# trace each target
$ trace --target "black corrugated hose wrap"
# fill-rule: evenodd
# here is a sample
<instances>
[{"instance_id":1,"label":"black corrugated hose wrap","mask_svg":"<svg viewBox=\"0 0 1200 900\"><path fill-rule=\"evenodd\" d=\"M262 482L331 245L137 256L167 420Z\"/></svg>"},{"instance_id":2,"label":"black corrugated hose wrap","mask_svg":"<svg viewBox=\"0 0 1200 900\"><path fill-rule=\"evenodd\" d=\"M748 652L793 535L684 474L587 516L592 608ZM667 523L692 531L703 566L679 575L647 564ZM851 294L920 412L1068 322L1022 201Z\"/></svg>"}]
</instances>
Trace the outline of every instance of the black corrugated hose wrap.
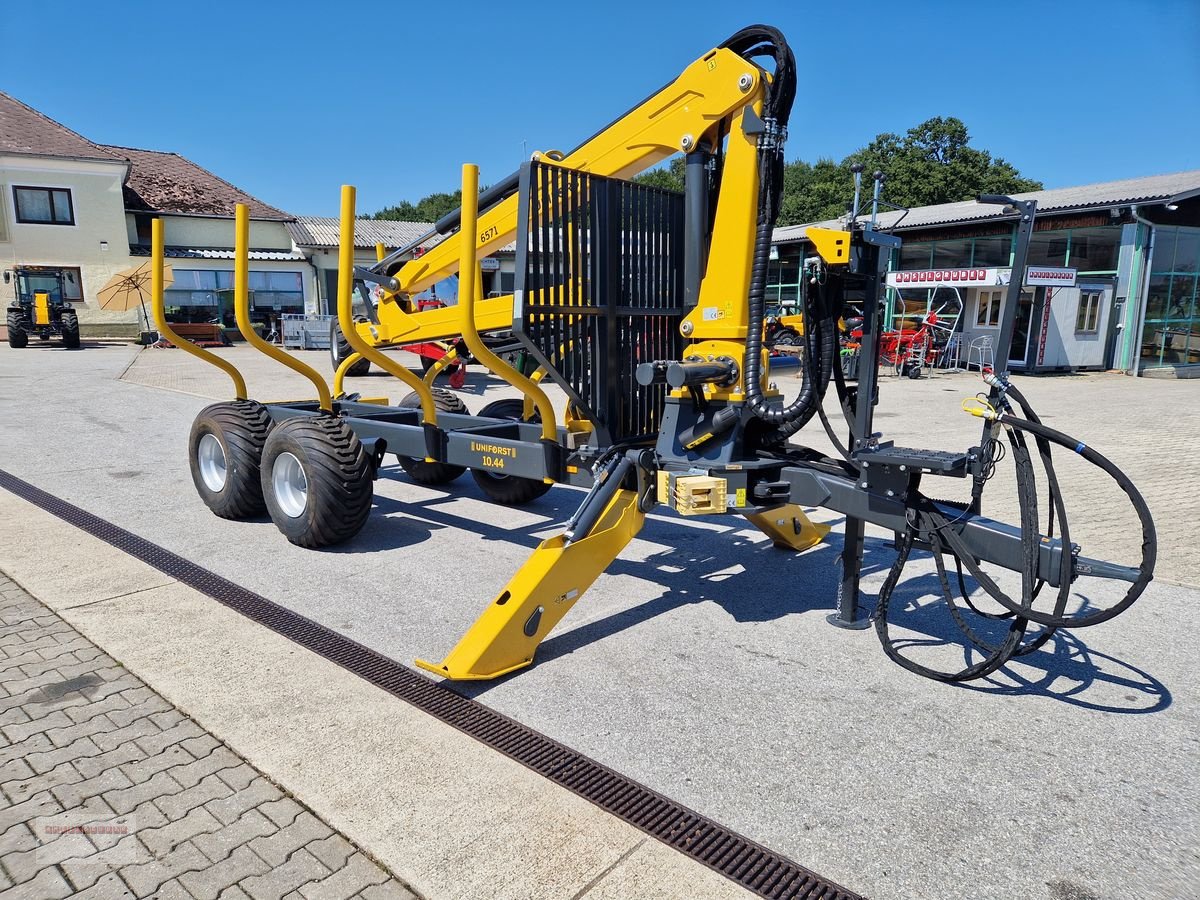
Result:
<instances>
[{"instance_id":1,"label":"black corrugated hose wrap","mask_svg":"<svg viewBox=\"0 0 1200 900\"><path fill-rule=\"evenodd\" d=\"M830 364L825 359L829 345L830 321L806 321L806 344L813 346L812 331L819 332L815 342L820 351L815 360L809 352L804 385L798 397L785 407L772 407L763 395L761 381L762 332L765 314L765 288L773 230L778 214L783 184L783 143L796 89L795 59L781 32L768 26L754 25L740 31L722 45L746 57L771 56L776 68L765 99L763 119L767 129L758 138L759 203L748 302L749 312L745 356L745 382L748 405L757 417L775 426L785 426L777 437L784 438L794 432L814 414L823 387L827 386Z\"/></svg>"}]
</instances>

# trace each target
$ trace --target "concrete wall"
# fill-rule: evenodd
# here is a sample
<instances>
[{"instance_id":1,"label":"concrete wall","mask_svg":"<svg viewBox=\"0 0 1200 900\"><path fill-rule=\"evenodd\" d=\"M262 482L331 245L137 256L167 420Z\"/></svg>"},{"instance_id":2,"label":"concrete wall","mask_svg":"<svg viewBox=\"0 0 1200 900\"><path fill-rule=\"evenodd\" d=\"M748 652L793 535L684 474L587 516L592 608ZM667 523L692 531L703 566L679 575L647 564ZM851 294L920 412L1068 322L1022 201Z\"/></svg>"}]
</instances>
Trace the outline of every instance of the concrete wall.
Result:
<instances>
[{"instance_id":1,"label":"concrete wall","mask_svg":"<svg viewBox=\"0 0 1200 900\"><path fill-rule=\"evenodd\" d=\"M79 267L82 278L83 304L77 304L83 332L95 333L97 325L130 323L134 314L105 312L96 307L96 294L113 274L130 266L122 184L127 166L122 162L56 160L0 155L0 269L9 270L18 265ZM18 224L14 210L13 185L61 188L70 189L75 225ZM6 285L0 279L0 304L7 306L15 297L15 280Z\"/></svg>"}]
</instances>

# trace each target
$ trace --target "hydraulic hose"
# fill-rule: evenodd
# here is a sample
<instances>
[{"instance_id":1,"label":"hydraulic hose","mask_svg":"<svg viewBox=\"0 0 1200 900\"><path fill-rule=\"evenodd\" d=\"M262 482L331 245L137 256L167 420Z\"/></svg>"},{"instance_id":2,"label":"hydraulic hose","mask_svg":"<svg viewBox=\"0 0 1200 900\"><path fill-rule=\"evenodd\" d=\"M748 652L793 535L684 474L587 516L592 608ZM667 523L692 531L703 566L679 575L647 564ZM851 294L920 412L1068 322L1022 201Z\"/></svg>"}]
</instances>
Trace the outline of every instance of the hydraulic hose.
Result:
<instances>
[{"instance_id":1,"label":"hydraulic hose","mask_svg":"<svg viewBox=\"0 0 1200 900\"><path fill-rule=\"evenodd\" d=\"M759 201L748 300L748 331L745 348L744 380L748 405L755 416L769 424L785 427L779 435L785 439L810 419L823 392L818 386L827 386L829 378L823 378L817 365L816 378L807 378L799 396L786 406L774 408L764 396L762 389L762 370L763 328L765 316L765 290L772 236L779 209L783 183L783 145L796 90L795 59L781 32L768 26L754 25L739 32L723 44L746 58L768 55L774 59L775 68L764 104L763 129L758 138ZM821 331L817 345L824 351L828 328L810 320L806 325L806 337L813 330Z\"/></svg>"},{"instance_id":2,"label":"hydraulic hose","mask_svg":"<svg viewBox=\"0 0 1200 900\"><path fill-rule=\"evenodd\" d=\"M1008 596L980 567L954 526L937 505L919 493L913 498L908 528L901 534L898 554L880 593L873 620L885 654L904 669L938 681L957 682L989 675L1012 658L1032 652L1048 642L1058 628L1082 627L1107 621L1131 606L1152 580L1158 542L1149 508L1128 477L1104 456L1071 437L1043 424L1020 391L1006 384L1001 394L1017 401L1026 419L1004 411L986 416L1007 430L1017 470L1017 489L1021 516L1022 552L1020 600ZM1086 614L1064 615L1075 573L1065 506L1052 459L1052 448L1055 444L1077 453L1110 476L1129 499L1139 519L1142 533L1142 558L1137 577L1118 604ZM934 558L939 584L953 619L971 643L986 654L983 659L957 672L942 672L917 663L901 654L889 632L888 614L892 595L918 534L927 539ZM1045 583L1037 577L1041 538L1034 472L1025 433L1033 437L1049 482L1048 533L1052 535L1057 518L1062 549L1058 578L1058 594L1052 613L1034 611L1033 604ZM1007 634L997 644L985 640L975 633L955 603L942 558L947 552L956 558L960 594L967 605L981 617L994 620L1010 619ZM970 599L963 573L964 565L988 595L1007 610L999 614L980 611ZM1043 626L1040 633L1028 641L1024 637L1030 621Z\"/></svg>"},{"instance_id":3,"label":"hydraulic hose","mask_svg":"<svg viewBox=\"0 0 1200 900\"><path fill-rule=\"evenodd\" d=\"M1157 555L1157 537L1152 515L1143 497L1123 471L1101 454L1076 439L1043 424L1001 413L997 420L1002 424L1028 432L1074 452L1106 473L1127 496L1139 519L1142 537L1141 558L1138 576L1121 600L1113 606L1086 614L1064 615L1060 612L1047 614L1030 609L1020 610L1004 599L996 598L1007 608L1043 626L1073 628L1090 626L1109 620L1130 607L1141 595L1152 579ZM1068 545L1063 552L1071 552Z\"/></svg>"}]
</instances>

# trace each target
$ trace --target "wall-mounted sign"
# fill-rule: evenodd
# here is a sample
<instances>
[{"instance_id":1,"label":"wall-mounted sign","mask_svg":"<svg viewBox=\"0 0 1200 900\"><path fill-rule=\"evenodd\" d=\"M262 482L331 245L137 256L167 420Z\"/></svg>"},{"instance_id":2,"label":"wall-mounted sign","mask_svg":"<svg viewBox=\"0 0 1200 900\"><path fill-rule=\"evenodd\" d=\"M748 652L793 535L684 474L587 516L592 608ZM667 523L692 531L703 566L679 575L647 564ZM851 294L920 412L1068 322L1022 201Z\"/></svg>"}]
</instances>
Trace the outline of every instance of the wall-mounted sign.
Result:
<instances>
[{"instance_id":1,"label":"wall-mounted sign","mask_svg":"<svg viewBox=\"0 0 1200 900\"><path fill-rule=\"evenodd\" d=\"M910 270L889 272L886 277L886 284L891 287L934 287L939 286L958 287L991 286L1002 284L1001 274L1009 271L995 268L972 267L962 268L927 270Z\"/></svg>"},{"instance_id":2,"label":"wall-mounted sign","mask_svg":"<svg viewBox=\"0 0 1200 900\"><path fill-rule=\"evenodd\" d=\"M887 274L886 282L889 287L983 287L1008 285L1011 279L1011 268L993 268L972 267L949 269L892 271ZM1038 266L1031 266L1026 269L1025 286L1046 286L1073 287L1076 283L1077 270L1073 268Z\"/></svg>"},{"instance_id":3,"label":"wall-mounted sign","mask_svg":"<svg viewBox=\"0 0 1200 900\"><path fill-rule=\"evenodd\" d=\"M1048 286L1071 287L1076 285L1077 269L1061 267L1031 266L1026 268L1025 286Z\"/></svg>"},{"instance_id":4,"label":"wall-mounted sign","mask_svg":"<svg viewBox=\"0 0 1200 900\"><path fill-rule=\"evenodd\" d=\"M482 271L498 271L500 268L500 260L496 257L485 257L480 260L480 266Z\"/></svg>"}]
</instances>

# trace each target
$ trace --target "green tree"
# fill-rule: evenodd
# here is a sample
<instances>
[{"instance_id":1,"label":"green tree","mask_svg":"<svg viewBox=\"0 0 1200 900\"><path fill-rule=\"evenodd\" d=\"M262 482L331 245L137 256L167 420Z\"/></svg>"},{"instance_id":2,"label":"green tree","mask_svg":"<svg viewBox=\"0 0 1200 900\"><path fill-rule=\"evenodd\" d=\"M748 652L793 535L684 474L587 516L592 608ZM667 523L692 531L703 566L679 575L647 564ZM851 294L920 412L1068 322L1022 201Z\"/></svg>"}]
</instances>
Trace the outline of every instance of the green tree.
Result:
<instances>
[{"instance_id":1,"label":"green tree","mask_svg":"<svg viewBox=\"0 0 1200 900\"><path fill-rule=\"evenodd\" d=\"M953 117L934 117L914 127L903 136L892 133L880 133L871 142L835 164L830 160L820 160L814 167L800 160L787 166L780 224L796 224L834 218L845 212L852 198L851 164L860 163L864 166L864 192L870 193L872 172L881 170L886 176L883 195L888 202L910 207L969 200L983 193L1017 193L1041 189L1041 182L1023 177L1008 161L969 145L969 132L962 120Z\"/></svg>"},{"instance_id":2,"label":"green tree","mask_svg":"<svg viewBox=\"0 0 1200 900\"><path fill-rule=\"evenodd\" d=\"M789 225L837 218L847 212L853 196L852 163L864 165L864 202L870 201L871 173L877 170L886 174L883 197L891 203L909 207L967 200L984 193L1017 193L1041 189L1041 182L1023 177L1009 162L971 145L967 126L956 117L934 117L908 130L904 136L885 132L840 161L822 157L813 164L799 159L786 164L779 225ZM376 212L372 218L432 222L460 205L461 192L430 194L414 204L408 200ZM684 189L685 157L676 154L667 164L635 176L638 183L679 191Z\"/></svg>"},{"instance_id":3,"label":"green tree","mask_svg":"<svg viewBox=\"0 0 1200 900\"><path fill-rule=\"evenodd\" d=\"M427 222L435 222L448 212L458 208L461 204L461 189L452 193L438 192L425 196L415 204L410 201L402 201L397 205L387 207L374 213L371 218L378 220L389 220Z\"/></svg>"},{"instance_id":4,"label":"green tree","mask_svg":"<svg viewBox=\"0 0 1200 900\"><path fill-rule=\"evenodd\" d=\"M641 184L682 192L685 184L685 159L683 155L676 155L670 159L669 164L665 167L660 166L635 176L634 181Z\"/></svg>"}]
</instances>

